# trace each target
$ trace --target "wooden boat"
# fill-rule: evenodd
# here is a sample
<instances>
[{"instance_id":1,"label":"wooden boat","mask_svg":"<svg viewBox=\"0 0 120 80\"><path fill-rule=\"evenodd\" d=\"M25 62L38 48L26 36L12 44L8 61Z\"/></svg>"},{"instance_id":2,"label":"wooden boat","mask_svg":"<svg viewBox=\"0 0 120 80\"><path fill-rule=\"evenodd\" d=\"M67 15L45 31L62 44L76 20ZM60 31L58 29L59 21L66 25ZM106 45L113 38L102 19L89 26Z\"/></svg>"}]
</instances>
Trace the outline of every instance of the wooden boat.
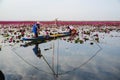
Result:
<instances>
[{"instance_id":1,"label":"wooden boat","mask_svg":"<svg viewBox=\"0 0 120 80\"><path fill-rule=\"evenodd\" d=\"M60 33L56 34L49 35L43 36L44 35L39 36L36 38L22 38L23 41L41 41L53 39L58 37L62 37L69 36L71 34L68 32L63 32L65 33L62 33L58 34Z\"/></svg>"}]
</instances>

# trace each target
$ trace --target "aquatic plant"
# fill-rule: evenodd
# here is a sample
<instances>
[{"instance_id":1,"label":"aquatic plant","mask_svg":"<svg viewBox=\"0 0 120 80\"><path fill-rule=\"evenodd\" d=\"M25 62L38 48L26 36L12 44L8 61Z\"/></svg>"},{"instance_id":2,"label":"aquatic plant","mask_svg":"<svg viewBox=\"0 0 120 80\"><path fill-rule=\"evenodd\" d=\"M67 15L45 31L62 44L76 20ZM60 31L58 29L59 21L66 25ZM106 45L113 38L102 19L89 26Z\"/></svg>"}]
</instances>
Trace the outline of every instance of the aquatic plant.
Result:
<instances>
[{"instance_id":1,"label":"aquatic plant","mask_svg":"<svg viewBox=\"0 0 120 80\"><path fill-rule=\"evenodd\" d=\"M83 44L85 42L83 40L79 40L80 44Z\"/></svg>"},{"instance_id":2,"label":"aquatic plant","mask_svg":"<svg viewBox=\"0 0 120 80\"><path fill-rule=\"evenodd\" d=\"M78 40L75 40L75 43L78 43Z\"/></svg>"},{"instance_id":3,"label":"aquatic plant","mask_svg":"<svg viewBox=\"0 0 120 80\"><path fill-rule=\"evenodd\" d=\"M84 39L85 41L89 40L89 38L85 37Z\"/></svg>"},{"instance_id":4,"label":"aquatic plant","mask_svg":"<svg viewBox=\"0 0 120 80\"><path fill-rule=\"evenodd\" d=\"M79 42L79 38L78 37L75 41L75 43L78 43Z\"/></svg>"},{"instance_id":5,"label":"aquatic plant","mask_svg":"<svg viewBox=\"0 0 120 80\"><path fill-rule=\"evenodd\" d=\"M7 34L3 34L3 37L9 37L9 35Z\"/></svg>"},{"instance_id":6,"label":"aquatic plant","mask_svg":"<svg viewBox=\"0 0 120 80\"><path fill-rule=\"evenodd\" d=\"M94 39L97 40L95 41L99 42L99 38L98 37Z\"/></svg>"}]
</instances>

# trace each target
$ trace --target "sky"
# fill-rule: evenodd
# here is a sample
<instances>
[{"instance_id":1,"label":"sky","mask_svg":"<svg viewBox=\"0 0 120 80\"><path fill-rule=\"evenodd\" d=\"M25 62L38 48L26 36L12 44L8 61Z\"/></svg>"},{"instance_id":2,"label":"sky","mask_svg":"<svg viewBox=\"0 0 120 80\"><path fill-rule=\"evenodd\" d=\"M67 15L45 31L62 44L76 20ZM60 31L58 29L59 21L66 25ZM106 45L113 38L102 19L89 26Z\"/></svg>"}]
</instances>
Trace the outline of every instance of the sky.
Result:
<instances>
[{"instance_id":1,"label":"sky","mask_svg":"<svg viewBox=\"0 0 120 80\"><path fill-rule=\"evenodd\" d=\"M55 20L55 18L58 18L58 20L71 21L107 21L120 21L120 0L0 0L0 21L27 21L25 20L30 21L36 20L45 21Z\"/></svg>"}]
</instances>

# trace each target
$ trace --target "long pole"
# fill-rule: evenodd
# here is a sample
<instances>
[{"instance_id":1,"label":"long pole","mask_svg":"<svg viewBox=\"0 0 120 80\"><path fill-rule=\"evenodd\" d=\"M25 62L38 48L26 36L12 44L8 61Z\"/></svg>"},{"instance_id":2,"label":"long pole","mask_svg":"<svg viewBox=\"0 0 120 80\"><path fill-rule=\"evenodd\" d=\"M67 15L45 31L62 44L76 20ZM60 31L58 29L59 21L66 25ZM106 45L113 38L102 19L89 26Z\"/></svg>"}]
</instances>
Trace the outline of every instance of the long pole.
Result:
<instances>
[{"instance_id":1,"label":"long pole","mask_svg":"<svg viewBox=\"0 0 120 80\"><path fill-rule=\"evenodd\" d=\"M54 41L53 44L52 47L53 45L53 50L52 61L52 67L54 71Z\"/></svg>"},{"instance_id":2,"label":"long pole","mask_svg":"<svg viewBox=\"0 0 120 80\"><path fill-rule=\"evenodd\" d=\"M58 38L58 42L57 51L57 76L58 78L58 74L59 66L59 40Z\"/></svg>"},{"instance_id":3,"label":"long pole","mask_svg":"<svg viewBox=\"0 0 120 80\"><path fill-rule=\"evenodd\" d=\"M45 61L55 76L55 71L53 69L47 61L44 56L42 56L44 61Z\"/></svg>"}]
</instances>

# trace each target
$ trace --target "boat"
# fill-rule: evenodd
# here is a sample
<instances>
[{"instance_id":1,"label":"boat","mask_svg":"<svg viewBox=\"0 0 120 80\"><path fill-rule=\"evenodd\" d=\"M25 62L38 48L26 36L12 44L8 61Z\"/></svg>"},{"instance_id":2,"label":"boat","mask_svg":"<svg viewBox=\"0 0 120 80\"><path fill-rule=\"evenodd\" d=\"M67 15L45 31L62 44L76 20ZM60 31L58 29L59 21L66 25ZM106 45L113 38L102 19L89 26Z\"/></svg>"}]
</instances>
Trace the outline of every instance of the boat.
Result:
<instances>
[{"instance_id":1,"label":"boat","mask_svg":"<svg viewBox=\"0 0 120 80\"><path fill-rule=\"evenodd\" d=\"M36 38L22 38L23 41L41 41L54 39L58 37L62 37L69 36L71 34L69 32L66 32L62 33L55 34L47 35L41 35Z\"/></svg>"}]
</instances>

